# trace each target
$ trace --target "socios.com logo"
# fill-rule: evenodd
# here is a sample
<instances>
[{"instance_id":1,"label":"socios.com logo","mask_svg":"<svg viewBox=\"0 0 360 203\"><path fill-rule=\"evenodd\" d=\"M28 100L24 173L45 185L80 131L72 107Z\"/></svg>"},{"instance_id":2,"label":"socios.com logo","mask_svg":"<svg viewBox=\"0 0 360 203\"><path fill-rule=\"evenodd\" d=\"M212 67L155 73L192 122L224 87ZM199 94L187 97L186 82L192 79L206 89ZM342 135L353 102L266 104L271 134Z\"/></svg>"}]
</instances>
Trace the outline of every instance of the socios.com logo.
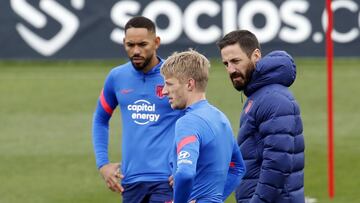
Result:
<instances>
[{"instance_id":1,"label":"socios.com logo","mask_svg":"<svg viewBox=\"0 0 360 203\"><path fill-rule=\"evenodd\" d=\"M156 114L156 106L155 104L151 104L149 101L145 100L137 100L132 104L128 105L127 109L133 112L131 115L131 117L135 123L141 125L145 125L151 122L156 122L159 120L160 116L160 114Z\"/></svg>"}]
</instances>

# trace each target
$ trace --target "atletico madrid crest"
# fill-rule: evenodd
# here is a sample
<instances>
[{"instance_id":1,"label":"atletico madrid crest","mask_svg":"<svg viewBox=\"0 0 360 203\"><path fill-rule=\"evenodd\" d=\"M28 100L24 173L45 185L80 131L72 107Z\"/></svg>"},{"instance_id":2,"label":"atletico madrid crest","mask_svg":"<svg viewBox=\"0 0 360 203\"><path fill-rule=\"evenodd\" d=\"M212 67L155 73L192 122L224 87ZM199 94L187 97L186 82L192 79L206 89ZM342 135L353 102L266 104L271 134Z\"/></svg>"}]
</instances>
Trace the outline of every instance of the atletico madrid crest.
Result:
<instances>
[{"instance_id":1,"label":"atletico madrid crest","mask_svg":"<svg viewBox=\"0 0 360 203\"><path fill-rule=\"evenodd\" d=\"M163 87L165 86L161 85L157 85L156 88L156 92L157 98L158 96L161 100L164 96L162 93Z\"/></svg>"},{"instance_id":2,"label":"atletico madrid crest","mask_svg":"<svg viewBox=\"0 0 360 203\"><path fill-rule=\"evenodd\" d=\"M247 105L245 109L245 113L247 114L250 110L253 104L253 100L249 100Z\"/></svg>"}]
</instances>

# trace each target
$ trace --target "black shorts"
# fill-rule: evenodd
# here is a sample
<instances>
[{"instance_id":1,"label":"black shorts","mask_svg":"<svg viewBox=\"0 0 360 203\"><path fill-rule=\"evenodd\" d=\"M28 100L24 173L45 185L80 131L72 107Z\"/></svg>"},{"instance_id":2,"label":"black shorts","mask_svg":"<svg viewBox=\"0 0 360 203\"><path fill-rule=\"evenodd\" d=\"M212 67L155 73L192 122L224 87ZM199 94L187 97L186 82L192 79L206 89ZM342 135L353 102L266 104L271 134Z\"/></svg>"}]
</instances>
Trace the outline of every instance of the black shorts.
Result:
<instances>
[{"instance_id":1,"label":"black shorts","mask_svg":"<svg viewBox=\"0 0 360 203\"><path fill-rule=\"evenodd\" d=\"M123 194L122 192L123 203L171 203L173 199L173 190L168 181L162 182L164 181L160 182L140 182L129 184L123 184L124 190Z\"/></svg>"}]
</instances>

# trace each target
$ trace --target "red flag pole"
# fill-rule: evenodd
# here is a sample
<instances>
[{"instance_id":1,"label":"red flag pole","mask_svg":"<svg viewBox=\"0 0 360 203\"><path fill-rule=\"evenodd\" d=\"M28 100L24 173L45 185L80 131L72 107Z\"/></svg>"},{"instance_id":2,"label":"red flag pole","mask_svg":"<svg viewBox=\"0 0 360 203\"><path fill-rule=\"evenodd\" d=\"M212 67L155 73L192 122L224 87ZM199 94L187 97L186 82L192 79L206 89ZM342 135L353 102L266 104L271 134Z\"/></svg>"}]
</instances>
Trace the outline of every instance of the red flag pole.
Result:
<instances>
[{"instance_id":1,"label":"red flag pole","mask_svg":"<svg viewBox=\"0 0 360 203\"><path fill-rule=\"evenodd\" d=\"M326 8L328 16L327 26L326 33L326 44L327 66L327 101L328 107L327 105L328 117L328 191L330 199L333 199L335 194L334 173L334 127L333 123L334 119L333 114L333 72L333 43L331 34L333 29L333 13L331 7L331 0L326 0Z\"/></svg>"}]
</instances>

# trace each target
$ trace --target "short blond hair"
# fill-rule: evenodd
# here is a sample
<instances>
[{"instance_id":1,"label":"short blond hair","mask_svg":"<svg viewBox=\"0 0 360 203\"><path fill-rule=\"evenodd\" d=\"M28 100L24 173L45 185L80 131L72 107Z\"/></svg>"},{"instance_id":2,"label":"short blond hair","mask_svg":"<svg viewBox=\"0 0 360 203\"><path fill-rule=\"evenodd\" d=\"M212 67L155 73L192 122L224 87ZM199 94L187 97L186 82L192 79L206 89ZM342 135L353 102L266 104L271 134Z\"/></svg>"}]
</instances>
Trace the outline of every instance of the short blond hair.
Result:
<instances>
[{"instance_id":1,"label":"short blond hair","mask_svg":"<svg viewBox=\"0 0 360 203\"><path fill-rule=\"evenodd\" d=\"M196 88L201 91L205 91L207 85L209 72L210 64L209 60L203 55L196 51L191 49L188 51L180 52L176 52L166 59L166 60L162 66L161 70L161 74L166 77L173 77L177 78L180 82L184 82L192 77L196 82Z\"/></svg>"}]
</instances>

